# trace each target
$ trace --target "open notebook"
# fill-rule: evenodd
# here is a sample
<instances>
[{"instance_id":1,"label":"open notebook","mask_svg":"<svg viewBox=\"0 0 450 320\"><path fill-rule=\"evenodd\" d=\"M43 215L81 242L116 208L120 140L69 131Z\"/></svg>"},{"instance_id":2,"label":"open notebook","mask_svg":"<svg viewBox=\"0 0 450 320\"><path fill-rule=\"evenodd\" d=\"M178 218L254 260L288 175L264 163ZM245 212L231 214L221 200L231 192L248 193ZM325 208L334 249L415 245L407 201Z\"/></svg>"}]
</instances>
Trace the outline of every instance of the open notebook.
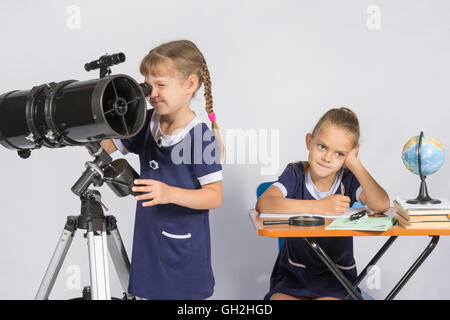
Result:
<instances>
[{"instance_id":1,"label":"open notebook","mask_svg":"<svg viewBox=\"0 0 450 320\"><path fill-rule=\"evenodd\" d=\"M349 230L372 231L386 231L394 225L396 221L395 217L391 216L381 217L376 217L374 218L365 216L357 220L352 221L347 217L340 217L336 219L324 228L327 230Z\"/></svg>"}]
</instances>

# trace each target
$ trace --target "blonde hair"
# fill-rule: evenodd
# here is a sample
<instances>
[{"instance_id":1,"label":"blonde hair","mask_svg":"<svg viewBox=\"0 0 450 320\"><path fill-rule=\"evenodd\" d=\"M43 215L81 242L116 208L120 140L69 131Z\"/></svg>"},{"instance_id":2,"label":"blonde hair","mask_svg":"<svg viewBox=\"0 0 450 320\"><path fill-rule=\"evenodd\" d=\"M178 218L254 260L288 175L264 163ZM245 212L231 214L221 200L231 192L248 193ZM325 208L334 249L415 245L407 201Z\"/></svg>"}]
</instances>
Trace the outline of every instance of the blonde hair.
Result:
<instances>
[{"instance_id":1,"label":"blonde hair","mask_svg":"<svg viewBox=\"0 0 450 320\"><path fill-rule=\"evenodd\" d=\"M194 43L188 40L178 40L165 43L151 50L143 59L140 66L140 71L143 76L151 74L157 76L170 74L185 79L193 74L197 76L199 81L198 88L195 90L194 95L203 83L204 89L204 96L206 104L206 111L209 115L213 113L211 116L212 128L216 137L220 151L220 158L224 159L224 147L218 125L215 119L213 107L213 101L211 87L210 73L203 55ZM175 70L171 67L173 66Z\"/></svg>"},{"instance_id":2,"label":"blonde hair","mask_svg":"<svg viewBox=\"0 0 450 320\"><path fill-rule=\"evenodd\" d=\"M344 129L352 135L354 139L353 143L353 147L356 147L359 143L360 134L360 130L359 121L357 115L353 111L346 107L339 108L334 108L327 111L319 120L311 133L312 137L315 137L325 125L333 125ZM308 162L303 162L303 173L306 172L309 166Z\"/></svg>"},{"instance_id":3,"label":"blonde hair","mask_svg":"<svg viewBox=\"0 0 450 320\"><path fill-rule=\"evenodd\" d=\"M339 108L334 108L327 111L319 120L312 132L312 137L316 136L322 127L326 124L330 125L330 124L346 130L353 136L354 140L353 148L357 146L359 142L360 132L359 122L357 115L353 111L346 107Z\"/></svg>"}]
</instances>

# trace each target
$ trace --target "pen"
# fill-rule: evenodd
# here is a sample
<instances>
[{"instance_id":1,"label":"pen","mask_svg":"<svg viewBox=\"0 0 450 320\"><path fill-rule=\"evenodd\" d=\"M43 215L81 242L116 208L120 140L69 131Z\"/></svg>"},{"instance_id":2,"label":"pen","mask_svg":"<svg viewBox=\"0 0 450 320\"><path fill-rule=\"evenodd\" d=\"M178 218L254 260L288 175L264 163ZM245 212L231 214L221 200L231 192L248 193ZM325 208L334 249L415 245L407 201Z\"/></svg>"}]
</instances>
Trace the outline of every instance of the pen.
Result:
<instances>
[{"instance_id":1,"label":"pen","mask_svg":"<svg viewBox=\"0 0 450 320\"><path fill-rule=\"evenodd\" d=\"M351 215L349 218L350 221L357 220L361 218L367 214L366 210L362 210L356 213Z\"/></svg>"},{"instance_id":2,"label":"pen","mask_svg":"<svg viewBox=\"0 0 450 320\"><path fill-rule=\"evenodd\" d=\"M341 195L345 195L345 188L343 183L341 181Z\"/></svg>"}]
</instances>

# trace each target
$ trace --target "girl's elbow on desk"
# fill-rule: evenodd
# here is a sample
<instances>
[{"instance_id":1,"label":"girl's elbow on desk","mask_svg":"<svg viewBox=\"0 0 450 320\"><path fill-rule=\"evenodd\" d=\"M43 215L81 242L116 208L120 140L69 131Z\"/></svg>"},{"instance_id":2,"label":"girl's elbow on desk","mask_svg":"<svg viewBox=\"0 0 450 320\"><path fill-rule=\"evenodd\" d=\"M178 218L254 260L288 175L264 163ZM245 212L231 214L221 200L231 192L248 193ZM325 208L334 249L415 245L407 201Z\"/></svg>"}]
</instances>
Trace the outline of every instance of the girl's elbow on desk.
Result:
<instances>
[{"instance_id":1,"label":"girl's elbow on desk","mask_svg":"<svg viewBox=\"0 0 450 320\"><path fill-rule=\"evenodd\" d=\"M378 201L375 203L367 203L367 205L373 212L378 213L382 213L388 211L390 207L390 201L388 197L387 199Z\"/></svg>"},{"instance_id":2,"label":"girl's elbow on desk","mask_svg":"<svg viewBox=\"0 0 450 320\"><path fill-rule=\"evenodd\" d=\"M258 199L255 206L255 210L260 213L263 211L261 203L261 199L262 198Z\"/></svg>"},{"instance_id":3,"label":"girl's elbow on desk","mask_svg":"<svg viewBox=\"0 0 450 320\"><path fill-rule=\"evenodd\" d=\"M278 210L274 210L273 205L271 206L272 199L269 197L263 197L261 196L257 201L257 202L254 209L260 213L265 212L275 212Z\"/></svg>"},{"instance_id":4,"label":"girl's elbow on desk","mask_svg":"<svg viewBox=\"0 0 450 320\"><path fill-rule=\"evenodd\" d=\"M376 213L382 213L388 211L390 207L390 200L388 194L383 190L377 194L376 195L372 194L372 197L368 197L366 193L364 191L360 194L359 199L359 201L363 203L365 205L371 210Z\"/></svg>"},{"instance_id":5,"label":"girl's elbow on desk","mask_svg":"<svg viewBox=\"0 0 450 320\"><path fill-rule=\"evenodd\" d=\"M388 211L390 207L390 203L389 200L382 203L381 203L373 209L371 209L375 212L382 213Z\"/></svg>"}]
</instances>

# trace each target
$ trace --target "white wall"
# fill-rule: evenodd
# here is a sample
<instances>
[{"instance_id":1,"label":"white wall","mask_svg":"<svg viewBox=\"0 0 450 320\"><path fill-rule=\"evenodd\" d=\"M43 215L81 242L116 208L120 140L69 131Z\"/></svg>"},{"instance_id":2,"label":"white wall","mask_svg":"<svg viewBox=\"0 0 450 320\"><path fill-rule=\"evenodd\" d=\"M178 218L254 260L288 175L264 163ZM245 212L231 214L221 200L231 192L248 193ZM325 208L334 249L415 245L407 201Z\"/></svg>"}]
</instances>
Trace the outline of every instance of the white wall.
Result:
<instances>
[{"instance_id":1,"label":"white wall","mask_svg":"<svg viewBox=\"0 0 450 320\"><path fill-rule=\"evenodd\" d=\"M83 65L105 53L126 52L127 62L113 68L113 73L125 73L142 81L138 68L141 59L151 47L170 40L189 39L195 42L205 55L212 77L214 105L219 125L224 130L231 129L279 131L279 152L273 155L279 162L279 167L273 175L261 175L262 162L224 165L224 203L211 213L212 254L216 283L213 299L261 299L267 291L277 249L276 240L257 236L246 213L255 203L255 189L260 182L275 180L288 162L307 158L304 136L328 108L345 105L353 109L359 116L362 131L360 157L370 172L386 188L392 200L395 196L416 197L420 180L404 168L400 157L404 142L421 131L440 139L444 146L450 146L450 135L448 131L450 63L450 26L448 1L366 1L86 1L5 1L0 1L1 76L0 93L18 89L25 90L42 83L70 79L87 80L98 76L97 72L85 73ZM84 163L91 159L83 147L36 150L28 160L19 159L15 152L1 147L0 224L0 299L33 299L68 215L79 214L79 200L69 190L84 170ZM444 235L433 253L399 295L399 299L450 299L447 267L450 242ZM426 237L405 237L397 240L379 264L380 287L373 289L363 280L362 287L375 298L384 298L430 240ZM80 290L70 289L65 282L71 279L70 266L80 266L82 285L89 283L86 241L79 230L50 297L65 299L79 295ZM133 198L119 199L107 188L102 188L103 200L118 219L120 231L129 255L131 251L135 204ZM387 238L355 238L355 257L360 271ZM448 161L438 173L427 178L431 196L450 198L447 179L450 173ZM191 106L206 121L203 98L200 93ZM114 296L120 293L120 283L112 271L111 285ZM127 156L129 161L138 169L137 157ZM380 15L378 20L371 6L376 5Z\"/></svg>"}]
</instances>

